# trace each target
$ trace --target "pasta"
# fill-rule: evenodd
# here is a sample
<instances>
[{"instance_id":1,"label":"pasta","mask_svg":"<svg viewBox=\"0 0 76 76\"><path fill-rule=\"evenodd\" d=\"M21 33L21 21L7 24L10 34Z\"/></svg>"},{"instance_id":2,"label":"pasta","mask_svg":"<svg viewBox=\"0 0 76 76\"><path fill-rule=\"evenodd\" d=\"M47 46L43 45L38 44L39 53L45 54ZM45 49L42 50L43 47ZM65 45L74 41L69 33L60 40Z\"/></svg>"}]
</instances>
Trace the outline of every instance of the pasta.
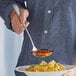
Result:
<instances>
[{"instance_id":1,"label":"pasta","mask_svg":"<svg viewBox=\"0 0 76 76\"><path fill-rule=\"evenodd\" d=\"M54 61L53 59L52 61L51 61L48 63L44 61L42 61L42 62L38 64L32 65L24 70L27 70L25 71L38 72L45 72L58 71L66 70L67 68L63 65Z\"/></svg>"}]
</instances>

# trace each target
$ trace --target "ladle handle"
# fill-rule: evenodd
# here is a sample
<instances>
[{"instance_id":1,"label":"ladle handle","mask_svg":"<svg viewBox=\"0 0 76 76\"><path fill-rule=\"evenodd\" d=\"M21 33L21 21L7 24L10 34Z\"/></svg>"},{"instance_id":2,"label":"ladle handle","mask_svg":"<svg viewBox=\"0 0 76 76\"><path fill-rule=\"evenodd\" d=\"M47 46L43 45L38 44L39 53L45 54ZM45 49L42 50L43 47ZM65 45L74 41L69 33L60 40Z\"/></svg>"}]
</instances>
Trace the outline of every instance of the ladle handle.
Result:
<instances>
[{"instance_id":1,"label":"ladle handle","mask_svg":"<svg viewBox=\"0 0 76 76\"><path fill-rule=\"evenodd\" d=\"M28 35L30 40L33 47L33 50L37 50L37 48L36 48L31 36L27 28L27 27L24 27L27 25L23 24L24 28L25 28L27 29L25 29Z\"/></svg>"},{"instance_id":2,"label":"ladle handle","mask_svg":"<svg viewBox=\"0 0 76 76\"><path fill-rule=\"evenodd\" d=\"M36 48L31 36L25 24L22 24L25 29L30 40L33 47L33 50L37 50L37 48ZM20 15L20 11L18 5L14 4L13 3L13 7L15 11L18 16L19 20L20 20L19 15Z\"/></svg>"}]
</instances>

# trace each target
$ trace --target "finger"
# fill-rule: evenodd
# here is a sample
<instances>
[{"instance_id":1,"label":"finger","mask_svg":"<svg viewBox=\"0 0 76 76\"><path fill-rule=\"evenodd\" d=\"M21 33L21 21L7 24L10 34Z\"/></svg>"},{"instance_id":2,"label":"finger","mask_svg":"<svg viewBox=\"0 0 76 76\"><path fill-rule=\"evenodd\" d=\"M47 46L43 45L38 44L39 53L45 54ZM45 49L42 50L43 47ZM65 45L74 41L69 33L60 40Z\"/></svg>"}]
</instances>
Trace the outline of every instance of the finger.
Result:
<instances>
[{"instance_id":1,"label":"finger","mask_svg":"<svg viewBox=\"0 0 76 76\"><path fill-rule=\"evenodd\" d=\"M27 22L25 23L26 27L27 28L30 23L31 22Z\"/></svg>"},{"instance_id":2,"label":"finger","mask_svg":"<svg viewBox=\"0 0 76 76\"><path fill-rule=\"evenodd\" d=\"M26 19L29 15L29 13L27 9L20 8L20 15L23 15L24 12Z\"/></svg>"},{"instance_id":3,"label":"finger","mask_svg":"<svg viewBox=\"0 0 76 76\"><path fill-rule=\"evenodd\" d=\"M24 14L26 18L30 15L29 14L28 10L24 9L23 10L21 14L25 13Z\"/></svg>"},{"instance_id":4,"label":"finger","mask_svg":"<svg viewBox=\"0 0 76 76\"><path fill-rule=\"evenodd\" d=\"M26 29L30 23L29 22L25 22L27 23L20 25L24 27L24 29Z\"/></svg>"},{"instance_id":5,"label":"finger","mask_svg":"<svg viewBox=\"0 0 76 76\"><path fill-rule=\"evenodd\" d=\"M61 76L70 76L66 73Z\"/></svg>"},{"instance_id":6,"label":"finger","mask_svg":"<svg viewBox=\"0 0 76 76\"><path fill-rule=\"evenodd\" d=\"M76 66L76 58L74 61L73 59L72 65Z\"/></svg>"},{"instance_id":7,"label":"finger","mask_svg":"<svg viewBox=\"0 0 76 76\"><path fill-rule=\"evenodd\" d=\"M27 20L28 15L29 15L28 11L24 9L20 9L20 19L22 24L24 24Z\"/></svg>"},{"instance_id":8,"label":"finger","mask_svg":"<svg viewBox=\"0 0 76 76\"><path fill-rule=\"evenodd\" d=\"M25 30L21 25L21 24L16 25L18 24L12 24L13 27L12 28L15 32L19 34Z\"/></svg>"},{"instance_id":9,"label":"finger","mask_svg":"<svg viewBox=\"0 0 76 76\"><path fill-rule=\"evenodd\" d=\"M76 70L73 70L69 71L62 75L63 76L76 76Z\"/></svg>"},{"instance_id":10,"label":"finger","mask_svg":"<svg viewBox=\"0 0 76 76\"><path fill-rule=\"evenodd\" d=\"M23 25L27 20L24 15L20 15L20 20Z\"/></svg>"},{"instance_id":11,"label":"finger","mask_svg":"<svg viewBox=\"0 0 76 76\"><path fill-rule=\"evenodd\" d=\"M69 76L69 73L72 71L69 71L65 73L61 76Z\"/></svg>"}]
</instances>

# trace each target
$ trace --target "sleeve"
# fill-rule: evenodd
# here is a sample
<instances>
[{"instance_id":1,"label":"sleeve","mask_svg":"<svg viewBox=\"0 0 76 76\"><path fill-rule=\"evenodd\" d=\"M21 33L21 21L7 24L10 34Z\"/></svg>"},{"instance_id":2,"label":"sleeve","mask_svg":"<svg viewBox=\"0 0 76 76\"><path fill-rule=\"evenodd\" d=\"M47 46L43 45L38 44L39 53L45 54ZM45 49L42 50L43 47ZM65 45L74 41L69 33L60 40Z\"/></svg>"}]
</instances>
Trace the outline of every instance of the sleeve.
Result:
<instances>
[{"instance_id":1,"label":"sleeve","mask_svg":"<svg viewBox=\"0 0 76 76\"><path fill-rule=\"evenodd\" d=\"M74 48L74 52L75 56L74 54L75 57L74 57L76 60L76 0L71 0L70 7L71 20L72 26L72 30L73 34L72 32L73 36Z\"/></svg>"},{"instance_id":2,"label":"sleeve","mask_svg":"<svg viewBox=\"0 0 76 76\"><path fill-rule=\"evenodd\" d=\"M76 0L72 0L71 3L71 7L73 12L75 16L75 20L76 18Z\"/></svg>"},{"instance_id":3,"label":"sleeve","mask_svg":"<svg viewBox=\"0 0 76 76\"><path fill-rule=\"evenodd\" d=\"M71 6L72 12L71 11L72 17L72 21L73 27L74 37L74 41L75 53L76 55L76 0L72 0L71 2Z\"/></svg>"},{"instance_id":4,"label":"sleeve","mask_svg":"<svg viewBox=\"0 0 76 76\"><path fill-rule=\"evenodd\" d=\"M10 20L9 16L11 12L13 9L12 4L14 4L14 3L18 5L19 7L23 7L20 5L21 4L14 0L3 0L1 1L0 2L0 16L4 19L5 23L5 24L7 28L12 30L12 26L10 24Z\"/></svg>"}]
</instances>

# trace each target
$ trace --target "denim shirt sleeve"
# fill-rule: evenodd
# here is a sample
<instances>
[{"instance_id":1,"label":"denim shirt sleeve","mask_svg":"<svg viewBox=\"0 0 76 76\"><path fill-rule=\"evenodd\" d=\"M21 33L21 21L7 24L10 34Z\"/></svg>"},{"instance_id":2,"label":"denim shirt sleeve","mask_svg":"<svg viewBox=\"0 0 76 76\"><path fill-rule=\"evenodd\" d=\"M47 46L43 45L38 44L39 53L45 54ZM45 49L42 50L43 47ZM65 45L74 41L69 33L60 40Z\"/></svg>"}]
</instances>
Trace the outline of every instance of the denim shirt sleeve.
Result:
<instances>
[{"instance_id":1,"label":"denim shirt sleeve","mask_svg":"<svg viewBox=\"0 0 76 76\"><path fill-rule=\"evenodd\" d=\"M75 56L74 54L75 57L74 58L76 59L76 0L72 0L70 4L69 11L70 9L71 19L72 28L72 32L74 45Z\"/></svg>"},{"instance_id":2,"label":"denim shirt sleeve","mask_svg":"<svg viewBox=\"0 0 76 76\"><path fill-rule=\"evenodd\" d=\"M76 20L76 0L72 0L70 5L72 9L73 13L75 17Z\"/></svg>"},{"instance_id":3,"label":"denim shirt sleeve","mask_svg":"<svg viewBox=\"0 0 76 76\"><path fill-rule=\"evenodd\" d=\"M12 26L10 24L10 17L9 19L10 14L13 9L12 4L16 3L20 8L21 6L22 5L18 4L19 3L14 0L2 0L0 3L0 16L4 19L6 27L9 29L13 31L12 28Z\"/></svg>"}]
</instances>

